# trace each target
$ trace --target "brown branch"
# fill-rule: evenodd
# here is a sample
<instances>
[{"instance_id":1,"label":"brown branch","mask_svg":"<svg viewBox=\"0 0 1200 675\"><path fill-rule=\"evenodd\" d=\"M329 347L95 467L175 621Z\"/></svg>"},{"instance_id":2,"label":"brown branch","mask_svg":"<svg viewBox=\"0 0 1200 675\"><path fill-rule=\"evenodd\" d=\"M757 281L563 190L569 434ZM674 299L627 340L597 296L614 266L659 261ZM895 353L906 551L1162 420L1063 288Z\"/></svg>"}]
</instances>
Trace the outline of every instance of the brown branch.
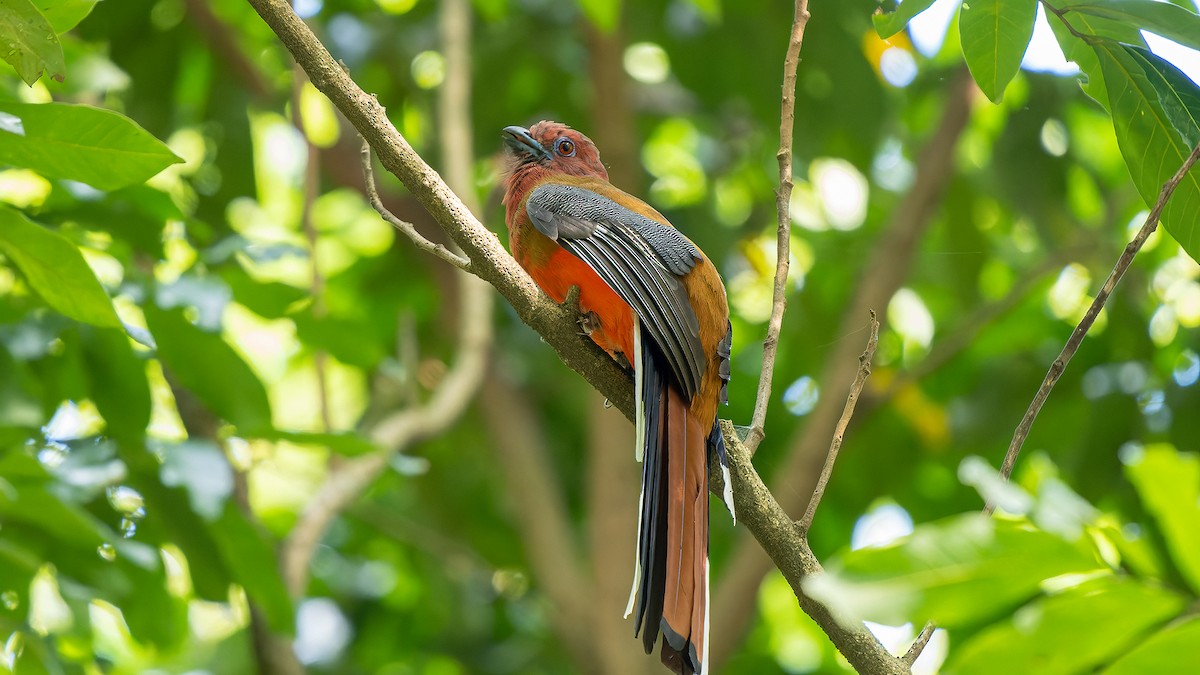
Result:
<instances>
[{"instance_id":1,"label":"brown branch","mask_svg":"<svg viewBox=\"0 0 1200 675\"><path fill-rule=\"evenodd\" d=\"M959 137L966 126L976 88L965 67L951 79L943 118L917 159L914 184L901 201L865 263L854 296L843 313L837 336L850 336L862 329L861 318L873 307L885 307L908 274L919 243L942 192L953 174L954 151ZM819 379L823 392L801 431L791 441L787 459L772 481L772 488L787 513L804 513L814 488L845 396L841 383L851 382L856 364L857 341L841 339L827 358ZM710 659L718 664L732 652L754 615L757 590L771 565L755 542L744 537L724 567L728 570L714 593L713 614L723 620L714 626Z\"/></svg>"},{"instance_id":2,"label":"brown branch","mask_svg":"<svg viewBox=\"0 0 1200 675\"><path fill-rule=\"evenodd\" d=\"M927 622L910 647L907 651L900 659L911 668L930 641L937 627L931 622Z\"/></svg>"},{"instance_id":3,"label":"brown branch","mask_svg":"<svg viewBox=\"0 0 1200 675\"><path fill-rule=\"evenodd\" d=\"M870 311L870 334L864 351L859 357L859 367L849 393L841 416L835 428L825 463L800 525L803 532L807 533L811 526L817 508L830 478L848 426L853 416L856 405L871 371L871 365L878 342L879 323L875 311Z\"/></svg>"},{"instance_id":4,"label":"brown branch","mask_svg":"<svg viewBox=\"0 0 1200 675\"><path fill-rule=\"evenodd\" d=\"M493 370L485 380L481 406L491 431L497 462L503 472L508 498L513 507L513 521L519 533L535 580L552 602L555 631L565 640L578 664L593 663L600 655L594 653L590 635L590 587L582 564L577 555L566 504L554 472L546 441L541 431L544 426L524 394Z\"/></svg>"},{"instance_id":5,"label":"brown branch","mask_svg":"<svg viewBox=\"0 0 1200 675\"><path fill-rule=\"evenodd\" d=\"M1178 185L1200 157L1200 145L1197 145L1176 172L1162 187L1157 199L1139 232L1125 248L1103 286L1074 330L1059 355L1054 361L1026 412L1016 429L1003 461L1000 472L1005 479L1010 477L1018 455L1040 410L1116 286L1147 239L1156 229L1162 212ZM995 505L989 504L986 510L990 514Z\"/></svg>"},{"instance_id":6,"label":"brown branch","mask_svg":"<svg viewBox=\"0 0 1200 675\"><path fill-rule=\"evenodd\" d=\"M501 292L523 321L540 334L566 364L586 378L628 418L633 416L633 393L626 373L592 341L579 335L572 312L548 299L505 250L495 235L483 226L433 169L426 164L388 120L385 111L375 98L360 89L283 0L247 0L305 68L316 89L325 94L369 143L383 166L397 176L446 233L466 254L472 263L472 271Z\"/></svg>"},{"instance_id":7,"label":"brown branch","mask_svg":"<svg viewBox=\"0 0 1200 675\"><path fill-rule=\"evenodd\" d=\"M364 190L369 202L385 221L407 237L420 249L466 272L470 272L471 262L461 255L450 250L446 247L431 241L418 232L413 224L397 217L383 204L377 191L372 164L371 146L364 137L361 151L362 167L364 179Z\"/></svg>"},{"instance_id":8,"label":"brown branch","mask_svg":"<svg viewBox=\"0 0 1200 675\"><path fill-rule=\"evenodd\" d=\"M416 153L388 121L380 104L354 83L283 0L248 0L302 65L316 88L326 94L375 149L384 167L397 176L471 261L471 271L498 289L522 319L552 346L564 363L580 374L628 418L633 418L633 392L627 375L591 341L578 335L575 313L548 300L540 290L433 170ZM731 473L741 522L756 536L778 565L797 594L802 608L819 623L854 667L865 673L901 673L909 670L885 650L862 624L846 627L837 623L830 608L807 596L801 587L805 579L821 569L795 524L765 488L750 462L749 454L726 421L722 426L730 452ZM348 462L320 491L302 517L301 526L310 512L329 513L353 498L386 463L386 454L379 453ZM399 413L392 440L410 441L430 431L432 418L445 423L446 406L442 406L446 381L431 401L419 410ZM327 522L305 528L310 538L308 553ZM460 350L460 367L467 350ZM462 331L465 336L477 331Z\"/></svg>"},{"instance_id":9,"label":"brown branch","mask_svg":"<svg viewBox=\"0 0 1200 675\"><path fill-rule=\"evenodd\" d=\"M772 309L764 342L760 376L750 431L744 443L752 456L765 436L765 421L771 394L774 367L786 301L787 281L790 265L790 235L791 231L790 200L793 187L792 166L792 154L794 134L796 75L805 27L810 17L807 0L796 0L789 42L785 57L781 99L780 142L777 157L779 168L779 187L776 200L777 216L776 268L774 277Z\"/></svg>"},{"instance_id":10,"label":"brown branch","mask_svg":"<svg viewBox=\"0 0 1200 675\"><path fill-rule=\"evenodd\" d=\"M817 622L853 667L860 673L910 673L909 668L886 651L870 631L862 624L845 625L836 620L830 607L808 595L803 586L824 571L809 546L802 530L779 504L754 470L747 450L734 431L731 421L721 419L722 432L726 440L731 469L731 478L735 484L734 499L739 521L752 532L774 564L780 569L796 596L802 609Z\"/></svg>"}]
</instances>

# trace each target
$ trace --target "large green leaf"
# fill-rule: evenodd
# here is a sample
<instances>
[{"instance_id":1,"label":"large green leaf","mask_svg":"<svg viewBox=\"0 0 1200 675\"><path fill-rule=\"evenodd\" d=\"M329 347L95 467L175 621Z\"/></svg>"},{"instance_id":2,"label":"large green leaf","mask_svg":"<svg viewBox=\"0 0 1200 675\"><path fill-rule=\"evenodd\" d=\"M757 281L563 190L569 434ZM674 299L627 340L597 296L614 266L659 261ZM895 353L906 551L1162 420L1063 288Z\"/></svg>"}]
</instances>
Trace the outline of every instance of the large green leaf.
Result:
<instances>
[{"instance_id":1,"label":"large green leaf","mask_svg":"<svg viewBox=\"0 0 1200 675\"><path fill-rule=\"evenodd\" d=\"M163 144L130 119L115 112L90 106L59 103L33 104L2 102L0 106L0 163L32 169L48 177L80 181L102 190L112 190L144 182L168 166L182 161Z\"/></svg>"},{"instance_id":2,"label":"large green leaf","mask_svg":"<svg viewBox=\"0 0 1200 675\"><path fill-rule=\"evenodd\" d=\"M69 30L79 24L92 10L99 0L34 0L34 4L41 12L53 28L55 32L60 34Z\"/></svg>"},{"instance_id":3,"label":"large green leaf","mask_svg":"<svg viewBox=\"0 0 1200 675\"><path fill-rule=\"evenodd\" d=\"M886 39L903 30L910 20L933 4L934 0L905 0L896 6L895 2L885 2L877 9L872 18L876 32L881 38Z\"/></svg>"},{"instance_id":4,"label":"large green leaf","mask_svg":"<svg viewBox=\"0 0 1200 675\"><path fill-rule=\"evenodd\" d=\"M81 330L81 342L91 398L106 421L109 434L123 442L135 445L140 444L151 417L151 397L144 362L135 355L126 334L116 329Z\"/></svg>"},{"instance_id":5,"label":"large green leaf","mask_svg":"<svg viewBox=\"0 0 1200 675\"><path fill-rule=\"evenodd\" d=\"M0 0L0 38L4 51L4 60L12 66L26 84L31 85L38 80L47 69L54 80L63 81L65 74L65 62L62 49L54 29L48 21L29 0Z\"/></svg>"},{"instance_id":6,"label":"large green leaf","mask_svg":"<svg viewBox=\"0 0 1200 675\"><path fill-rule=\"evenodd\" d=\"M1140 44L1143 40L1139 32L1143 29L1195 49L1200 49L1200 16L1180 6L1155 0L1104 0L1072 3L1060 8L1069 12L1064 17L1077 30L1131 44ZM1090 17L1101 20L1090 24L1078 19Z\"/></svg>"},{"instance_id":7,"label":"large green leaf","mask_svg":"<svg viewBox=\"0 0 1200 675\"><path fill-rule=\"evenodd\" d=\"M1200 142L1200 89L1177 68L1144 49L1100 41L1093 46L1103 71L1119 146L1138 190L1148 205L1155 203L1163 185L1180 167L1196 143ZM1183 178L1162 214L1162 224L1193 259L1200 260L1200 166L1196 166Z\"/></svg>"},{"instance_id":8,"label":"large green leaf","mask_svg":"<svg viewBox=\"0 0 1200 675\"><path fill-rule=\"evenodd\" d=\"M1067 675L1090 671L1120 653L1148 629L1163 623L1180 611L1187 603L1184 598L1159 586L1146 584L1126 578L1106 576L1032 603L1017 610L1012 616L972 637L958 649L944 668L944 672L978 675L1037 672L1041 675ZM1088 640L1077 640L1079 635L1088 635ZM1071 649L1063 649L1066 644L1073 645Z\"/></svg>"},{"instance_id":9,"label":"large green leaf","mask_svg":"<svg viewBox=\"0 0 1200 675\"><path fill-rule=\"evenodd\" d=\"M273 545L262 532L241 513L233 502L229 501L221 518L210 525L210 533L217 544L224 562L232 571L236 580L243 586L249 597L264 614L273 631L290 636L295 630L294 614L291 600L280 574Z\"/></svg>"},{"instance_id":10,"label":"large green leaf","mask_svg":"<svg viewBox=\"0 0 1200 675\"><path fill-rule=\"evenodd\" d=\"M1170 626L1155 634L1103 672L1107 675L1145 675L1155 673L1193 673L1200 672L1200 649L1196 649L1200 642L1200 617L1195 616Z\"/></svg>"},{"instance_id":11,"label":"large green leaf","mask_svg":"<svg viewBox=\"0 0 1200 675\"><path fill-rule=\"evenodd\" d=\"M1104 568L1090 551L1032 527L1009 521L996 521L979 514L967 514L917 527L913 534L892 545L854 550L828 565L828 573L814 581L810 590L849 616L897 626L909 621L919 625L929 619L946 628L973 624L1007 610L1037 594L1043 580L1069 573L1092 573Z\"/></svg>"},{"instance_id":12,"label":"large green leaf","mask_svg":"<svg viewBox=\"0 0 1200 675\"><path fill-rule=\"evenodd\" d=\"M965 59L972 75L985 94L995 103L1000 100L1007 85L1017 73L1033 32L1036 15L1037 0L973 0L962 4L959 15L960 39Z\"/></svg>"},{"instance_id":13,"label":"large green leaf","mask_svg":"<svg viewBox=\"0 0 1200 675\"><path fill-rule=\"evenodd\" d=\"M20 212L0 204L0 250L12 260L25 276L31 286L53 309L70 318L103 327L120 327L121 323L114 310L110 299L75 245L60 235L29 220Z\"/></svg>"},{"instance_id":14,"label":"large green leaf","mask_svg":"<svg viewBox=\"0 0 1200 675\"><path fill-rule=\"evenodd\" d=\"M1080 84L1085 93L1099 103L1107 110L1109 105L1109 98L1097 56L1089 43L1073 34L1061 20L1050 18L1049 24L1066 58L1077 64L1081 71ZM1085 26L1092 17L1082 16L1072 22L1072 27L1084 33ZM1094 30L1087 30L1089 34Z\"/></svg>"},{"instance_id":15,"label":"large green leaf","mask_svg":"<svg viewBox=\"0 0 1200 675\"><path fill-rule=\"evenodd\" d=\"M215 414L249 433L271 428L271 413L268 397L260 380L229 344L218 335L201 330L187 321L182 310L164 310L151 306L145 306L146 320L158 346L157 355L172 376L184 387L198 398Z\"/></svg>"},{"instance_id":16,"label":"large green leaf","mask_svg":"<svg viewBox=\"0 0 1200 675\"><path fill-rule=\"evenodd\" d=\"M1180 453L1170 446L1155 445L1124 455L1126 474L1134 485L1147 511L1153 515L1166 541L1167 548L1180 572L1194 590L1200 591L1200 459L1197 455Z\"/></svg>"}]
</instances>

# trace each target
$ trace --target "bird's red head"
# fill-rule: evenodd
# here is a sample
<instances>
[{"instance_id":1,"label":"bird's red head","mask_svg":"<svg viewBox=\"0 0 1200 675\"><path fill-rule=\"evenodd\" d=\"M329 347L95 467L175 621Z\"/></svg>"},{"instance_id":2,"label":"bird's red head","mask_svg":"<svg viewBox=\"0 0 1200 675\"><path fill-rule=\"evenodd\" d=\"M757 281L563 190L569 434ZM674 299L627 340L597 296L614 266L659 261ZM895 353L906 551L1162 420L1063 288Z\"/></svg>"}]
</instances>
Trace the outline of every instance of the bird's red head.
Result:
<instances>
[{"instance_id":1,"label":"bird's red head","mask_svg":"<svg viewBox=\"0 0 1200 675\"><path fill-rule=\"evenodd\" d=\"M597 148L591 140L581 133L561 123L550 121L541 121L527 129L517 126L509 126L504 129L506 145L512 150L513 163L509 174L519 173L523 167L538 166L548 170L576 176L593 176L608 180L607 170L601 162Z\"/></svg>"}]
</instances>

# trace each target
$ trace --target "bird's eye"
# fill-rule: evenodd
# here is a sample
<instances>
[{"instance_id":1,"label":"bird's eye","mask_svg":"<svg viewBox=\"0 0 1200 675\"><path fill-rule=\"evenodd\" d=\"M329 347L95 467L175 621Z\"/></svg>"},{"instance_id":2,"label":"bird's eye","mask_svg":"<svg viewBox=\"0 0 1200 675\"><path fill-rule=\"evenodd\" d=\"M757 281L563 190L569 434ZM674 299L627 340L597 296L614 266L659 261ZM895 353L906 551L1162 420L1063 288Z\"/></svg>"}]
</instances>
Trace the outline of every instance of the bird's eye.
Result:
<instances>
[{"instance_id":1,"label":"bird's eye","mask_svg":"<svg viewBox=\"0 0 1200 675\"><path fill-rule=\"evenodd\" d=\"M572 157L575 153L575 144L570 139L564 138L560 138L557 142L555 147L558 154L565 157Z\"/></svg>"}]
</instances>

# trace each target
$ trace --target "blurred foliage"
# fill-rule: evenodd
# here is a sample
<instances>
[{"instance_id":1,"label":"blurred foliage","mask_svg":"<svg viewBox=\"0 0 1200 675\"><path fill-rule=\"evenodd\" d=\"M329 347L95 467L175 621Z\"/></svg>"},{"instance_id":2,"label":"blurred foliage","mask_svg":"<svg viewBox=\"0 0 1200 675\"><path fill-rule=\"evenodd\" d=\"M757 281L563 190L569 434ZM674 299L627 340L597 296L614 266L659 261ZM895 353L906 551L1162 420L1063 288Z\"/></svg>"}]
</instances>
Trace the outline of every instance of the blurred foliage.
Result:
<instances>
[{"instance_id":1,"label":"blurred foliage","mask_svg":"<svg viewBox=\"0 0 1200 675\"><path fill-rule=\"evenodd\" d=\"M321 540L303 599L293 601L279 572L278 549L332 464L375 450L369 430L399 406L426 396L454 360L453 278L381 222L358 192L357 140L310 85L297 96L303 131L292 125L292 61L248 5L240 0L7 0L0 3L0 34L11 66L0 73L0 664L19 673L254 672L250 607L274 632L296 636L297 654L312 671L451 674L577 672L538 583L491 446L495 433L476 406L447 433L424 441L391 469ZM1005 485L979 456L997 463L1036 386L1148 206L1200 137L1200 91L1157 36L1200 47L1196 5L1142 1L813 2L799 72L790 308L781 339L769 435L755 458L768 478L782 463L827 383L818 381L864 264L910 186L964 60L983 91L956 149L951 177L915 260L887 311L874 373L810 537L833 572L815 591L849 615L878 622L877 633L896 650L931 618L947 629L921 667L949 672L1193 672L1200 622L1185 613L1200 593L1200 170L1192 171L1034 425L1015 485ZM607 112L594 96L589 47L598 30L624 44L618 65L631 94L638 184L621 186L646 196L719 264L730 294L735 336L729 417L748 420L759 368L757 341L766 326L774 258L774 186L780 64L791 10L785 2L474 0L472 150L483 217L504 237L498 198L499 128L553 117L589 132ZM438 167L436 93L446 76L432 0L298 0L295 5L366 90L375 93L413 146ZM573 523L582 530L588 428L584 385L510 311L497 310L496 367L534 402ZM722 671L841 672L845 662L798 607L786 583L773 574L758 587L753 623ZM712 521L714 584L741 537L715 507ZM1031 63L1025 43L1045 45L1050 33L1082 74ZM391 177L382 178L387 200L403 216L425 228L429 223ZM320 148L321 172L315 193L305 192L307 146ZM975 515L984 498L1001 506L995 519ZM1041 44L1035 17L1049 16Z\"/></svg>"}]
</instances>

